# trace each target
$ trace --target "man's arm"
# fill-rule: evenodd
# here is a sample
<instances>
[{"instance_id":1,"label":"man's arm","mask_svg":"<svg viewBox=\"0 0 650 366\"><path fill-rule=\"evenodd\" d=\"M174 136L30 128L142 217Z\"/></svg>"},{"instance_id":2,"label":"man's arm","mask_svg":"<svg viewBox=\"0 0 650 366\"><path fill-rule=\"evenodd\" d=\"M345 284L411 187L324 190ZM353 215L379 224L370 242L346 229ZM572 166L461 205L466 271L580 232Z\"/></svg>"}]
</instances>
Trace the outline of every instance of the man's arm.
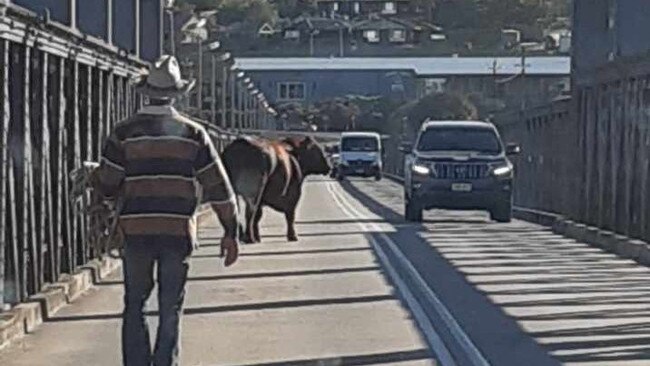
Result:
<instances>
[{"instance_id":1,"label":"man's arm","mask_svg":"<svg viewBox=\"0 0 650 366\"><path fill-rule=\"evenodd\" d=\"M195 169L197 174L197 178L203 189L202 203L209 203L216 214L225 232L221 245L221 253L227 257L225 263L227 267L237 260L238 252L238 231L237 208L235 195L224 167L218 154L205 130L202 130L202 139L195 164Z\"/></svg>"}]
</instances>

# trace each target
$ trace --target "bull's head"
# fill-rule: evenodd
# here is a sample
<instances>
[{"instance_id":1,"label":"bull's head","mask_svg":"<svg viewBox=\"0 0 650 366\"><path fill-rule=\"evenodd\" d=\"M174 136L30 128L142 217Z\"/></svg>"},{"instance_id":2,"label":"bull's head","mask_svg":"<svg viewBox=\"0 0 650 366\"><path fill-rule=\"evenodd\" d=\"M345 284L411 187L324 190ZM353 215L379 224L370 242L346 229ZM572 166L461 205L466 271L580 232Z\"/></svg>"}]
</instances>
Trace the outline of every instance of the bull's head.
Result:
<instances>
[{"instance_id":1,"label":"bull's head","mask_svg":"<svg viewBox=\"0 0 650 366\"><path fill-rule=\"evenodd\" d=\"M331 169L330 165L321 146L311 137L303 137L299 138L289 138L284 141L292 147L291 152L296 158L304 175L317 174L328 175Z\"/></svg>"}]
</instances>

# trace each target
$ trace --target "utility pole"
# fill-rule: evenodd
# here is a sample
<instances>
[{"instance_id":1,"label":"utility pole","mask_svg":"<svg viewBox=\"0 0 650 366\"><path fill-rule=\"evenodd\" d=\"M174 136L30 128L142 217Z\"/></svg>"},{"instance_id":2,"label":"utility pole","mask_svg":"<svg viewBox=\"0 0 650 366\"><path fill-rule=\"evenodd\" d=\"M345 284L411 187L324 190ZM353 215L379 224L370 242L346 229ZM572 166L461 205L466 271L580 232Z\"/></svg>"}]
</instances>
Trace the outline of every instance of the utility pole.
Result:
<instances>
[{"instance_id":1,"label":"utility pole","mask_svg":"<svg viewBox=\"0 0 650 366\"><path fill-rule=\"evenodd\" d=\"M198 44L198 75L197 98L197 106L199 114L199 117L201 117L203 106L202 92L203 88L203 48L202 41L203 40L199 39Z\"/></svg>"},{"instance_id":2,"label":"utility pole","mask_svg":"<svg viewBox=\"0 0 650 366\"><path fill-rule=\"evenodd\" d=\"M344 57L344 45L343 28L341 24L339 24L339 55L340 57Z\"/></svg>"},{"instance_id":3,"label":"utility pole","mask_svg":"<svg viewBox=\"0 0 650 366\"><path fill-rule=\"evenodd\" d=\"M175 25L174 12L175 10L174 6L175 0L166 0L164 8L169 17L169 23L170 49L171 55L176 56L175 33Z\"/></svg>"},{"instance_id":4,"label":"utility pole","mask_svg":"<svg viewBox=\"0 0 650 366\"><path fill-rule=\"evenodd\" d=\"M217 73L216 66L216 53L221 46L219 41L214 41L208 45L208 49L210 53L210 60L211 76L210 80L211 98L210 104L211 120L212 124L216 125L216 105L217 101L216 88L216 79Z\"/></svg>"},{"instance_id":5,"label":"utility pole","mask_svg":"<svg viewBox=\"0 0 650 366\"><path fill-rule=\"evenodd\" d=\"M211 121L213 125L216 125L216 117L217 119L216 106L217 97L216 88L216 73L217 75L216 68L216 57L214 53L211 56L211 79L210 83L211 89Z\"/></svg>"}]
</instances>

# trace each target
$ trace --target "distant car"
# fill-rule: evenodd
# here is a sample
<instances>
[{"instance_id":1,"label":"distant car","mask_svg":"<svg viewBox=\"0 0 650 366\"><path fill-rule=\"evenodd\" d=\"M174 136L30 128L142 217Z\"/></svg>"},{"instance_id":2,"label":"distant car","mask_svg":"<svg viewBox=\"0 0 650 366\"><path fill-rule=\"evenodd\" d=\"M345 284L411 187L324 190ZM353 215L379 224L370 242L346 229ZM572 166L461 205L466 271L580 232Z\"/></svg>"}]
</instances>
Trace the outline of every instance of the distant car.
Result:
<instances>
[{"instance_id":1,"label":"distant car","mask_svg":"<svg viewBox=\"0 0 650 366\"><path fill-rule=\"evenodd\" d=\"M409 221L422 222L423 210L436 208L455 209L488 210L492 220L500 222L510 222L512 217L512 200L514 169L507 156L518 154L521 148L515 144L509 144L505 148L495 125L485 122L463 121L429 121L424 123L420 130L414 146L405 143L400 149L407 154L405 158L405 179L404 186L405 208L405 218Z\"/></svg>"},{"instance_id":2,"label":"distant car","mask_svg":"<svg viewBox=\"0 0 650 366\"><path fill-rule=\"evenodd\" d=\"M347 176L352 176L373 177L377 180L381 180L383 164L382 159L382 144L380 135L373 132L346 132L342 133L339 145L340 150L339 161L337 169L337 175L338 179L342 179Z\"/></svg>"}]
</instances>

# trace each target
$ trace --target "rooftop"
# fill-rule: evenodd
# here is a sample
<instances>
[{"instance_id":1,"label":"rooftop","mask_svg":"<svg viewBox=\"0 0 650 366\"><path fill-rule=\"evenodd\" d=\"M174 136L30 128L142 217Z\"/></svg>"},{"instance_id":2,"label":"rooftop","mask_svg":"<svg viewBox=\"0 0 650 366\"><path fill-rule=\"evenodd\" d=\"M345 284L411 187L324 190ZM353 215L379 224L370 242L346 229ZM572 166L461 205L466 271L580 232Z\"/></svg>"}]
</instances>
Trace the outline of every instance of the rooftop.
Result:
<instances>
[{"instance_id":1,"label":"rooftop","mask_svg":"<svg viewBox=\"0 0 650 366\"><path fill-rule=\"evenodd\" d=\"M341 137L375 137L379 138L380 136L378 133L374 132L354 131L356 132L343 132L341 133Z\"/></svg>"},{"instance_id":2,"label":"rooftop","mask_svg":"<svg viewBox=\"0 0 650 366\"><path fill-rule=\"evenodd\" d=\"M423 130L432 127L454 127L477 128L491 128L489 129L495 128L493 124L488 122L478 121L463 121L459 120L437 121L430 120L423 123L422 128Z\"/></svg>"},{"instance_id":3,"label":"rooftop","mask_svg":"<svg viewBox=\"0 0 650 366\"><path fill-rule=\"evenodd\" d=\"M516 57L391 57L378 58L374 57L363 58L357 57L345 58L315 58L303 57L293 58L236 58L236 67L246 71L271 71L352 70L375 71L379 70L394 71L410 71L419 76L485 75L513 75L520 74L522 70L522 58ZM547 57L529 57L525 59L527 75L569 75L571 67L570 57L555 56Z\"/></svg>"}]
</instances>

